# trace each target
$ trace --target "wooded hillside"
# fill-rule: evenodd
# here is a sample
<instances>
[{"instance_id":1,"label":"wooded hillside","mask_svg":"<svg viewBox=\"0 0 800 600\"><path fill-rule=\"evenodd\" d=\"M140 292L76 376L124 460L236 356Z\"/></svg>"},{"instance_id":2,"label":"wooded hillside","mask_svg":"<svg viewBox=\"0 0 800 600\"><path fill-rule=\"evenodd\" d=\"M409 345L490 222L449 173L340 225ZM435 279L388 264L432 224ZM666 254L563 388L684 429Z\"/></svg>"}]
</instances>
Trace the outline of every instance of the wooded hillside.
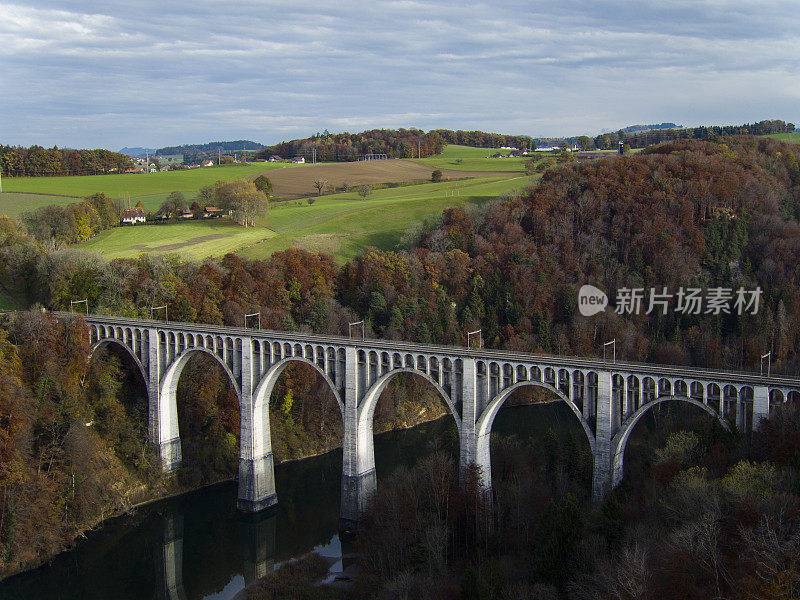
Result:
<instances>
[{"instance_id":1,"label":"wooded hillside","mask_svg":"<svg viewBox=\"0 0 800 600\"><path fill-rule=\"evenodd\" d=\"M190 264L173 255L104 262L95 255L34 240L17 222L0 217L0 278L19 300L67 310L70 300L87 299L91 312L148 318L150 306L168 305L169 319L241 326L244 314L259 311L263 328L346 334L348 322L366 318L366 336L465 345L467 332L482 328L487 347L598 356L605 341L617 339L617 357L624 359L758 370L760 355L772 349L772 373L800 374L800 175L796 147L771 139L744 137L711 141L677 141L631 156L560 165L545 173L539 185L476 210L450 209L437 222L421 229L408 250L384 251L368 248L342 267L327 255L291 249L262 260L246 260L236 255ZM54 323L36 313L0 327L0 524L1 572L59 549L96 518L98 510L125 504L125 490L108 491L113 482L124 479L128 488L154 479L144 434L140 397L128 397L118 382L126 365L113 355L89 369L84 339L72 325ZM182 431L187 431L185 484L192 485L234 473L238 412L227 381L209 365L197 365L183 387L186 404L179 404ZM618 288L760 287L764 292L758 313L618 314L610 310L587 319L577 313L577 289L587 282L607 291L613 305ZM341 420L335 405L314 373L289 370L271 398L273 441L278 457L295 457L339 443ZM385 423L411 421L403 412L409 396L427 404L423 385L379 404ZM86 478L80 492L73 481Z\"/></svg>"}]
</instances>

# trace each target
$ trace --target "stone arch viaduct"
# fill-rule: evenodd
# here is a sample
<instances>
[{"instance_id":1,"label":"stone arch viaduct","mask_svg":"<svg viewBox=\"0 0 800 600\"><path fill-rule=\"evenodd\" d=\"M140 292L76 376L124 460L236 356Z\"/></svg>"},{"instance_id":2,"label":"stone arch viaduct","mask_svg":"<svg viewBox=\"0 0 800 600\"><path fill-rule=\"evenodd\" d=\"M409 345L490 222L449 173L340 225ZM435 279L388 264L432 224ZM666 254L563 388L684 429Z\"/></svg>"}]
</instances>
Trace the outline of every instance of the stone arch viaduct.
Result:
<instances>
[{"instance_id":1,"label":"stone arch viaduct","mask_svg":"<svg viewBox=\"0 0 800 600\"><path fill-rule=\"evenodd\" d=\"M727 426L748 432L778 404L800 397L800 378L766 377L750 373L452 347L372 339L356 340L343 337L89 315L85 317L92 352L106 344L118 344L130 354L147 384L149 407L149 437L158 449L165 472L176 470L182 462L176 403L177 382L186 363L196 352L208 353L224 368L238 395L241 412L238 506L252 513L276 504L268 405L271 392L282 371L292 362L303 362L315 369L330 387L341 411L344 429L341 514L344 521L357 521L376 485L372 427L375 406L383 389L398 373L412 373L429 381L447 404L459 431L461 468L471 463L479 465L485 487L491 487L490 436L495 415L509 396L521 386L539 386L568 404L585 433L594 458L592 498L598 500L621 480L626 443L634 426L650 408L664 401L680 401L698 406Z\"/></svg>"}]
</instances>

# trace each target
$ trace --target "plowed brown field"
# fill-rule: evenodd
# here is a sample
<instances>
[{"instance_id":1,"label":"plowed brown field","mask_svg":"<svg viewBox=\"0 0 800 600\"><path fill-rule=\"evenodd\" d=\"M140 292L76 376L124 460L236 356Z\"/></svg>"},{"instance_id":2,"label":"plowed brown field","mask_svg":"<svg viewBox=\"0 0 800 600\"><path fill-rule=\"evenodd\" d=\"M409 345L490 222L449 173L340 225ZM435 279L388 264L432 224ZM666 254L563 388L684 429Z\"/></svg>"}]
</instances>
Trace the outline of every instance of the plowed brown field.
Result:
<instances>
[{"instance_id":1,"label":"plowed brown field","mask_svg":"<svg viewBox=\"0 0 800 600\"><path fill-rule=\"evenodd\" d=\"M300 165L263 172L273 182L273 194L278 198L294 198L317 195L317 191L313 184L316 179L326 179L329 185L340 187L347 181L353 186L368 184L422 180L429 180L434 168L411 161L395 159L344 163L328 163L313 165ZM502 176L508 176L509 172L461 171L442 169L443 177L447 179Z\"/></svg>"}]
</instances>

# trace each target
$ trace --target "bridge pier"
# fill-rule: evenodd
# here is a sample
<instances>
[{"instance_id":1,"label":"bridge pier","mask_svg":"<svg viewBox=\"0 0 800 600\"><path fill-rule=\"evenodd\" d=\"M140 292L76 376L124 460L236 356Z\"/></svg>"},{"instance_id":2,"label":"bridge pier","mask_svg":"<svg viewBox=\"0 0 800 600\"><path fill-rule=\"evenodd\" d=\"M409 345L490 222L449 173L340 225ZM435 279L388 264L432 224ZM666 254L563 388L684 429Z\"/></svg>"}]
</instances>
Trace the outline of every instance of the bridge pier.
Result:
<instances>
[{"instance_id":1,"label":"bridge pier","mask_svg":"<svg viewBox=\"0 0 800 600\"><path fill-rule=\"evenodd\" d=\"M612 373L599 371L597 382L597 407L596 411L597 417L595 435L595 445L593 454L594 462L592 482L592 502L602 502L604 496L612 489L612 466L611 447L615 417L612 399Z\"/></svg>"},{"instance_id":2,"label":"bridge pier","mask_svg":"<svg viewBox=\"0 0 800 600\"><path fill-rule=\"evenodd\" d=\"M182 460L181 443L179 436L165 441L161 441L157 443L158 450L162 465L163 473L168 474L172 473L180 468Z\"/></svg>"},{"instance_id":3,"label":"bridge pier","mask_svg":"<svg viewBox=\"0 0 800 600\"><path fill-rule=\"evenodd\" d=\"M181 446L178 429L177 410L173 389L171 395L169 387L164 385L164 379L162 371L163 356L159 341L158 331L152 327L145 331L144 338L146 342L147 353L142 354L147 357L144 363L147 367L148 413L149 438L156 447L160 458L163 472L168 474L174 472L180 467L182 459Z\"/></svg>"},{"instance_id":4,"label":"bridge pier","mask_svg":"<svg viewBox=\"0 0 800 600\"><path fill-rule=\"evenodd\" d=\"M343 474L341 481L341 495L340 528L346 530L356 527L367 507L370 500L377 488L377 477L375 469L369 472L356 475Z\"/></svg>"},{"instance_id":5,"label":"bridge pier","mask_svg":"<svg viewBox=\"0 0 800 600\"><path fill-rule=\"evenodd\" d=\"M488 453L479 453L479 442L477 428L477 422L479 414L478 399L478 388L476 364L475 359L462 359L462 366L461 414L459 459L459 477L463 485L467 466L474 463L480 470L480 475L484 484L491 486L491 465Z\"/></svg>"},{"instance_id":6,"label":"bridge pier","mask_svg":"<svg viewBox=\"0 0 800 600\"><path fill-rule=\"evenodd\" d=\"M758 428L762 420L768 418L770 410L769 389L765 386L753 386L753 415L752 426L754 430Z\"/></svg>"},{"instance_id":7,"label":"bridge pier","mask_svg":"<svg viewBox=\"0 0 800 600\"><path fill-rule=\"evenodd\" d=\"M256 388L257 377L253 369L252 345L243 343L241 349L239 398L241 413L240 436L240 451L237 507L246 512L258 512L278 504L275 486L274 467L269 419L269 395L272 389L270 384L262 390Z\"/></svg>"},{"instance_id":8,"label":"bridge pier","mask_svg":"<svg viewBox=\"0 0 800 600\"><path fill-rule=\"evenodd\" d=\"M377 486L374 457L372 418L364 418L363 410L369 410L361 400L361 383L359 378L357 353L355 348L345 348L343 423L343 469L342 473L340 523L341 527L347 529L357 524Z\"/></svg>"},{"instance_id":9,"label":"bridge pier","mask_svg":"<svg viewBox=\"0 0 800 600\"><path fill-rule=\"evenodd\" d=\"M266 455L254 459L240 457L238 473L238 492L237 507L244 512L255 513L277 505L277 496L275 488L273 456L271 452Z\"/></svg>"}]
</instances>

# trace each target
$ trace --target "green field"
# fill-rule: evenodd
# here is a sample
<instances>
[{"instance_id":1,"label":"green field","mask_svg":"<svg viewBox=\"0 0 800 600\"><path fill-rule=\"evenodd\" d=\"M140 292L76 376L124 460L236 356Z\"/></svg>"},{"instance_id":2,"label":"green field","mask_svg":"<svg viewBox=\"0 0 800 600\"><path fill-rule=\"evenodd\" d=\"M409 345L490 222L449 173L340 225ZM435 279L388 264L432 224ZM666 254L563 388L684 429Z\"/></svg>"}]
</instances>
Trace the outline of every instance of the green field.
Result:
<instances>
[{"instance_id":1,"label":"green field","mask_svg":"<svg viewBox=\"0 0 800 600\"><path fill-rule=\"evenodd\" d=\"M491 171L524 172L524 162L535 157L507 158L486 158L503 150L487 148L476 148L451 144L446 146L441 154L434 157L422 159L414 159L415 161L434 168L468 171Z\"/></svg>"},{"instance_id":2,"label":"green field","mask_svg":"<svg viewBox=\"0 0 800 600\"><path fill-rule=\"evenodd\" d=\"M523 187L531 180L522 174L524 159L485 159L496 150L449 145L440 157L418 161L434 168L451 168L457 170L508 172L507 176L492 175L484 178L423 184L375 190L369 200L364 201L354 192L326 195L318 198L311 204L305 199L273 203L271 213L262 219L258 227L246 229L226 221L199 221L117 228L105 231L80 246L98 252L108 259L139 256L143 252L174 252L190 260L236 252L255 258L266 258L275 251L294 246L331 253L341 262L350 259L368 244L385 249L396 248L403 235L413 224L438 215L447 207L488 201L507 191ZM147 210L156 210L169 193L176 190L183 192L190 202L199 188L217 181L252 177L267 170L286 167L303 168L283 163L252 163L153 174L109 175L74 177L8 178L2 182L7 193L0 195L0 213L12 216L48 204L65 204L81 199L47 194L66 194L82 197L100 191L118 199L128 197L134 202L141 201Z\"/></svg>"},{"instance_id":3,"label":"green field","mask_svg":"<svg viewBox=\"0 0 800 600\"><path fill-rule=\"evenodd\" d=\"M800 144L800 131L793 131L795 132L788 133L772 134L764 137L768 137L795 144Z\"/></svg>"},{"instance_id":4,"label":"green field","mask_svg":"<svg viewBox=\"0 0 800 600\"><path fill-rule=\"evenodd\" d=\"M5 215L14 218L18 217L23 212L54 204L65 205L70 203L83 201L84 197L70 197L58 195L4 191L0 193L0 215ZM8 178L2 182L5 188Z\"/></svg>"},{"instance_id":5,"label":"green field","mask_svg":"<svg viewBox=\"0 0 800 600\"><path fill-rule=\"evenodd\" d=\"M94 238L82 244L81 247L98 252L108 259L138 256L144 252L175 252L185 259L202 259L208 256L223 255L276 235L265 227L245 228L225 220L193 221L183 223L142 225L121 227L104 231Z\"/></svg>"},{"instance_id":6,"label":"green field","mask_svg":"<svg viewBox=\"0 0 800 600\"><path fill-rule=\"evenodd\" d=\"M0 198L0 214L15 216L26 210L47 204L67 204L75 200L52 195L42 204L27 201L27 194L6 197L6 192L30 192L38 194L60 194L72 196L87 196L101 191L112 198L123 198L127 195L135 201L141 200L147 210L156 210L171 191L181 191L190 199L201 187L223 180L249 178L267 170L293 166L286 163L267 163L262 162L243 165L232 165L148 174L121 174L88 176L4 178L2 183L4 191Z\"/></svg>"},{"instance_id":7,"label":"green field","mask_svg":"<svg viewBox=\"0 0 800 600\"><path fill-rule=\"evenodd\" d=\"M376 190L368 201L361 200L354 192L328 195L316 198L312 205L306 199L275 203L259 227L246 229L229 223L196 221L170 225L146 225L118 228L104 232L81 247L99 251L106 258L134 257L144 251L175 252L193 260L235 251L252 258L266 258L275 251L294 246L331 253L340 261L348 260L369 244L385 249L395 248L406 230L416 222L438 215L447 207L488 201L507 191L520 188L531 182L527 176L512 175L508 177L495 177L452 182L431 183L407 187ZM199 239L209 235L224 236L213 239ZM176 249L170 246L184 244Z\"/></svg>"}]
</instances>

